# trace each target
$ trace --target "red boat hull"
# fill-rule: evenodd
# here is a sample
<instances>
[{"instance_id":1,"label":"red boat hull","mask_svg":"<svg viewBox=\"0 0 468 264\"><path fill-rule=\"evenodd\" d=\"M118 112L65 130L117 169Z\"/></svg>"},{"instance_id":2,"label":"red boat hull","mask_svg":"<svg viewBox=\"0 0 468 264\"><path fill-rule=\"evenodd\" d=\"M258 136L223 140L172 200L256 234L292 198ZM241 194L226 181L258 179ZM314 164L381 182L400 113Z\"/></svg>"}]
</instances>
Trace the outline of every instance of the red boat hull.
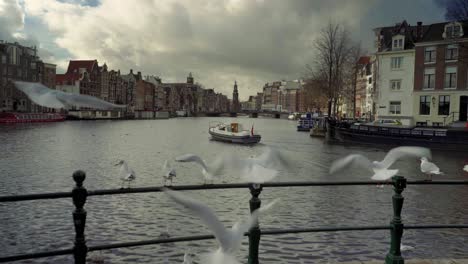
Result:
<instances>
[{"instance_id":1,"label":"red boat hull","mask_svg":"<svg viewBox=\"0 0 468 264\"><path fill-rule=\"evenodd\" d=\"M0 123L24 123L55 122L65 121L65 116L57 113L26 113L6 112L2 112L4 113L0 113Z\"/></svg>"}]
</instances>

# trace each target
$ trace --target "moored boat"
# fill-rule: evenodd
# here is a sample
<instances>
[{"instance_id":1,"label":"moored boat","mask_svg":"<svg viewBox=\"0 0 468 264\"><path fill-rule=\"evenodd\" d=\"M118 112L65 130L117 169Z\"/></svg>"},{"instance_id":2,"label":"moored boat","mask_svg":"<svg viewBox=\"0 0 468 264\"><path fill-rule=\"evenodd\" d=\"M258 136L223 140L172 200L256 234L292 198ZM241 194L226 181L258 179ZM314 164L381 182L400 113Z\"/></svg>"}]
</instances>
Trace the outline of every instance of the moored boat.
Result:
<instances>
[{"instance_id":1,"label":"moored boat","mask_svg":"<svg viewBox=\"0 0 468 264\"><path fill-rule=\"evenodd\" d=\"M260 134L255 134L252 126L251 130L244 130L241 124L235 123L226 124L218 122L212 122L209 126L209 133L212 137L215 140L232 143L245 144L254 144L260 142L261 138Z\"/></svg>"},{"instance_id":2,"label":"moored boat","mask_svg":"<svg viewBox=\"0 0 468 264\"><path fill-rule=\"evenodd\" d=\"M1 112L0 115L0 123L25 123L48 122L58 122L63 121L65 120L65 116L61 114L57 113L31 113L11 112Z\"/></svg>"},{"instance_id":3,"label":"moored boat","mask_svg":"<svg viewBox=\"0 0 468 264\"><path fill-rule=\"evenodd\" d=\"M356 123L345 125L341 124L331 125L331 135L333 139L343 142L352 142L362 144L377 144L401 146L402 145L423 146L435 149L451 150L464 151L468 151L468 131L463 128L452 128L446 127L442 128L430 127L420 127L396 125L361 124Z\"/></svg>"}]
</instances>

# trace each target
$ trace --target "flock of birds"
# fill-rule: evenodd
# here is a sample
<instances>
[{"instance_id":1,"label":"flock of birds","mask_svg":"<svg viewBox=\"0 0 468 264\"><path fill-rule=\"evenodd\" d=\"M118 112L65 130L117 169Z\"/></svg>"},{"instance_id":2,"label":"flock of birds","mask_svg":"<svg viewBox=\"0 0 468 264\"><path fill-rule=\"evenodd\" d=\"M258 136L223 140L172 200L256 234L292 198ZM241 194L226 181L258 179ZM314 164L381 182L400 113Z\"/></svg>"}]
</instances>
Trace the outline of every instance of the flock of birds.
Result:
<instances>
[{"instance_id":1,"label":"flock of birds","mask_svg":"<svg viewBox=\"0 0 468 264\"><path fill-rule=\"evenodd\" d=\"M239 250L244 233L248 232L258 220L259 216L271 209L279 201L277 199L255 211L243 220L236 222L230 229L226 228L215 214L213 210L206 205L192 198L164 187L164 193L173 201L183 206L192 214L198 217L202 222L215 236L219 246L217 250L200 256L202 263L214 263L235 264L240 263L234 258L235 253ZM240 158L231 155L218 156L213 162L207 164L201 157L193 154L186 154L176 158L176 162L193 162L201 166L201 172L204 177L204 184L212 183L227 169L235 170L240 173L242 181L257 184L271 181L278 176L278 166L290 167L291 163L281 154L277 151L270 149L258 157ZM404 158L420 158L420 171L428 176L427 180L432 180L432 176L443 174L437 165L429 161L431 154L430 149L419 147L398 147L389 151L382 161L372 161L360 154L352 154L333 162L330 168L330 174L342 171L351 166L357 166L361 168L373 171L372 180L383 181L389 180L398 173L398 169L389 169L395 162ZM21 82L15 82L15 86L29 97L34 103L44 107L63 109L69 109L73 107L87 107L104 110L127 107L125 105L116 105L88 95L74 94L51 89L39 83ZM131 188L131 184L137 179L136 174L123 159L114 165L119 166L122 183L120 188ZM171 186L176 175L176 170L170 166L169 162L165 161L162 169L163 181L163 186ZM183 264L189 264L193 262L191 253L185 252ZM413 247L401 245L401 250L411 250ZM462 169L468 172L468 164ZM169 237L168 231L166 231L165 237Z\"/></svg>"},{"instance_id":2,"label":"flock of birds","mask_svg":"<svg viewBox=\"0 0 468 264\"><path fill-rule=\"evenodd\" d=\"M198 217L201 221L214 235L218 243L218 249L209 253L200 255L201 263L228 263L235 264L239 263L235 258L235 253L239 250L244 233L248 232L255 224L260 216L271 209L279 200L277 199L255 211L246 218L237 222L230 228L226 228L215 214L213 210L203 203L185 195L180 192L173 191L164 186L164 192L174 202L181 205L190 213ZM259 184L271 181L278 175L278 166L289 168L292 164L286 157L277 150L268 149L258 157L240 158L233 155L220 155L210 163L206 163L201 157L193 154L186 154L175 158L175 162L192 162L197 164L201 169L205 184L213 183L227 169L232 169L240 172L242 181L255 184ZM420 171L426 175L428 181L432 180L432 175L443 175L437 165L429 161L432 157L431 152L428 148L420 147L398 147L390 150L382 161L372 161L360 154L352 154L333 162L330 167L330 174L342 171L352 166L356 166L374 172L370 179L378 181L385 181L389 180L398 173L398 169L389 169L396 161L409 158L420 158ZM122 185L126 182L128 189L136 177L135 172L129 168L126 162L122 160L116 164L120 166ZM177 171L165 160L162 170L164 185L171 186ZM192 253L186 252L184 256L184 264L192 263ZM401 250L411 250L413 247L401 245ZM468 172L468 164L463 169Z\"/></svg>"}]
</instances>

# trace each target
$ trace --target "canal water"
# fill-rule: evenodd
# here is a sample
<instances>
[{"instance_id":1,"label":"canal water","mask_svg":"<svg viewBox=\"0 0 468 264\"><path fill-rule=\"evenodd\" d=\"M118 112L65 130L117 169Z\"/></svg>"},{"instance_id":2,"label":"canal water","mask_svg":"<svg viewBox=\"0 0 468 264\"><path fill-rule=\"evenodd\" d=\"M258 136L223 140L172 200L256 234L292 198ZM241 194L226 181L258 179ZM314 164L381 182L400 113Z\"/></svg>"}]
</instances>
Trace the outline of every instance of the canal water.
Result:
<instances>
[{"instance_id":1,"label":"canal water","mask_svg":"<svg viewBox=\"0 0 468 264\"><path fill-rule=\"evenodd\" d=\"M89 189L119 188L120 184L117 167L112 164L122 158L137 172L137 179L133 186L157 186L162 183L161 168L164 161L186 153L196 153L209 162L222 152L231 152L244 157L261 154L267 146L277 148L294 161L294 167L287 171L282 171L276 181L335 181L368 180L371 172L352 169L333 175L328 174L329 166L333 160L351 153L360 153L375 159L382 159L388 149L376 147L329 145L316 138L310 138L308 133L296 132L294 121L263 118L253 119L240 117L236 119L262 135L261 145L249 146L231 145L210 140L207 130L209 121L234 121L229 118L184 118L165 120L105 121L83 121L5 126L0 126L0 195L69 191L73 186L72 173L79 168L87 172L85 186ZM393 192L390 187L381 189L374 186L347 186L343 187L266 188L260 196L265 203L281 197L280 202L273 211L261 218L261 229L339 226L382 225L388 224L392 215L391 197ZM207 230L197 218L187 214L160 192L140 194L89 197L85 207L88 213L86 232L88 245L155 239L168 229L171 236L207 234ZM71 215L73 206L70 199L0 203L0 256L69 248L73 246L74 232ZM262 263L321 263L360 260L383 259L388 251L390 238L389 231L356 231L266 236L261 237L260 258ZM468 186L409 186L404 192L405 201L402 215L405 224L468 224ZM405 258L468 258L467 242L468 230L418 230L404 232L403 243L415 249L403 252ZM217 248L214 240L107 250L89 253L91 260L102 258L108 263L162 263L166 258L172 263L181 263L186 249L197 254ZM228 226L248 213L249 190L212 190L183 192L206 203L215 210L221 220ZM468 154L451 152L433 152L433 159L447 175L433 178L467 180L468 176L462 169L468 162ZM174 184L203 184L201 172L194 163L172 163L178 172ZM399 174L411 179L423 179L416 158L396 163L394 167L401 169ZM70 255L17 263L72 263ZM233 183L239 181L239 175L230 171L218 182ZM247 243L246 239L237 258L246 263Z\"/></svg>"}]
</instances>

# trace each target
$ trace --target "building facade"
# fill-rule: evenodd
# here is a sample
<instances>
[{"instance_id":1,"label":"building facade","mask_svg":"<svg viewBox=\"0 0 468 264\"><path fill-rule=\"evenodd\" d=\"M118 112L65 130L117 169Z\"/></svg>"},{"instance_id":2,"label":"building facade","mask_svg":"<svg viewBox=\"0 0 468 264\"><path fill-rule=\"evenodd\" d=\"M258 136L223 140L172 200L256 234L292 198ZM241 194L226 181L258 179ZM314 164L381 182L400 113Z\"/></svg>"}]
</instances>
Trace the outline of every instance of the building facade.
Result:
<instances>
[{"instance_id":1,"label":"building facade","mask_svg":"<svg viewBox=\"0 0 468 264\"><path fill-rule=\"evenodd\" d=\"M424 34L421 40L416 44L414 89L413 110L416 122L427 125L447 125L459 121L467 121L468 107L468 83L467 79L468 63L468 24L465 22L449 22L443 23L432 24Z\"/></svg>"},{"instance_id":2,"label":"building facade","mask_svg":"<svg viewBox=\"0 0 468 264\"><path fill-rule=\"evenodd\" d=\"M371 56L362 56L358 62L358 68L356 84L356 96L355 94L356 110L355 117L360 118L364 118L368 119L372 116L373 110L373 61Z\"/></svg>"},{"instance_id":3,"label":"building facade","mask_svg":"<svg viewBox=\"0 0 468 264\"><path fill-rule=\"evenodd\" d=\"M423 31L423 27L420 22L417 27L412 27L404 21L392 27L379 28L375 29L377 49L376 58L376 83L377 95L376 97L377 119L394 119L398 120L405 125L414 125L413 110L413 102L414 69L415 53L414 44L421 35Z\"/></svg>"}]
</instances>

